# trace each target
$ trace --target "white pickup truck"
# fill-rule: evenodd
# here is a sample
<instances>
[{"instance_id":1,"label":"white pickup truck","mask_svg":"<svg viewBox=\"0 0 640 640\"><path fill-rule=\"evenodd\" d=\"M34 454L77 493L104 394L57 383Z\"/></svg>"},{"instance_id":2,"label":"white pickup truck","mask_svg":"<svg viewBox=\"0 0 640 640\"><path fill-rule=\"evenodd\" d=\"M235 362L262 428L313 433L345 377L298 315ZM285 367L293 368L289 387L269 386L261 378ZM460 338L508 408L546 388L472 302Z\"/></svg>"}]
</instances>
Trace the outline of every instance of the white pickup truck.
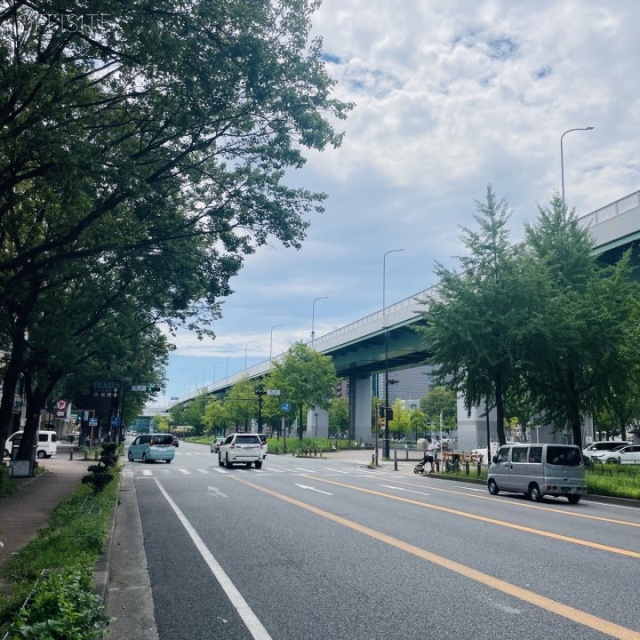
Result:
<instances>
[{"instance_id":1,"label":"white pickup truck","mask_svg":"<svg viewBox=\"0 0 640 640\"><path fill-rule=\"evenodd\" d=\"M263 453L261 440L258 434L246 433L235 433L226 437L225 441L219 448L218 455L219 465L224 467L231 468L236 463L244 463L248 469L253 462L256 469L261 469L263 462Z\"/></svg>"}]
</instances>

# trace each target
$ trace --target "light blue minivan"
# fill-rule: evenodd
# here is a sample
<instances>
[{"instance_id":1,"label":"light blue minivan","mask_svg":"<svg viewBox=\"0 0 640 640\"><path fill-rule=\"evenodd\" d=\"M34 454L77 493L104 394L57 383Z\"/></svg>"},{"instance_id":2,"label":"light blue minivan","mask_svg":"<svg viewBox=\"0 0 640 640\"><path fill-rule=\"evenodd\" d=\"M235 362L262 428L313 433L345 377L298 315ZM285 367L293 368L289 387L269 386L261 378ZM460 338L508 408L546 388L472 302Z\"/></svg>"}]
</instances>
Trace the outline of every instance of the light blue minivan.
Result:
<instances>
[{"instance_id":1,"label":"light blue minivan","mask_svg":"<svg viewBox=\"0 0 640 640\"><path fill-rule=\"evenodd\" d=\"M143 462L153 462L157 460L164 461L169 464L175 457L175 449L173 445L173 437L171 434L155 433L138 435L135 439L129 446L128 453L128 461L140 460Z\"/></svg>"}]
</instances>

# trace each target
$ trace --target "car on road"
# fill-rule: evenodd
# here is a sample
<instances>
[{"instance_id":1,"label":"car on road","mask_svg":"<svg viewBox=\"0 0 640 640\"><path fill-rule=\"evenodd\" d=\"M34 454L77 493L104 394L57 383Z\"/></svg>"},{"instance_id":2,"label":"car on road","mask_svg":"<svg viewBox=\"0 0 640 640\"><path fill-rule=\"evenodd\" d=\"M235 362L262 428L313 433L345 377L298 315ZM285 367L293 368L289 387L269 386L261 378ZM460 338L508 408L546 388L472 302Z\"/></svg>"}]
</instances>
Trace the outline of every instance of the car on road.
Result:
<instances>
[{"instance_id":1,"label":"car on road","mask_svg":"<svg viewBox=\"0 0 640 640\"><path fill-rule=\"evenodd\" d=\"M266 458L268 450L267 434L258 434L262 444L263 456L263 458Z\"/></svg>"},{"instance_id":2,"label":"car on road","mask_svg":"<svg viewBox=\"0 0 640 640\"><path fill-rule=\"evenodd\" d=\"M173 436L169 434L152 433L139 435L135 439L129 446L127 456L129 461L140 460L143 462L154 462L158 460L169 463L175 458L175 449L173 445Z\"/></svg>"},{"instance_id":3,"label":"car on road","mask_svg":"<svg viewBox=\"0 0 640 640\"><path fill-rule=\"evenodd\" d=\"M626 442L618 441L597 441L582 449L582 453L584 458L594 459L603 454L626 445Z\"/></svg>"},{"instance_id":4,"label":"car on road","mask_svg":"<svg viewBox=\"0 0 640 640\"><path fill-rule=\"evenodd\" d=\"M605 451L597 455L592 456L592 461L608 464L640 464L640 444L636 444L632 445L629 444L623 445L609 451Z\"/></svg>"},{"instance_id":5,"label":"car on road","mask_svg":"<svg viewBox=\"0 0 640 640\"><path fill-rule=\"evenodd\" d=\"M253 463L256 469L261 469L263 462L263 452L261 439L258 434L252 433L235 433L226 437L218 452L219 465L228 468L232 468L234 464L239 463L245 464L248 469Z\"/></svg>"},{"instance_id":6,"label":"car on road","mask_svg":"<svg viewBox=\"0 0 640 640\"><path fill-rule=\"evenodd\" d=\"M574 445L543 444L508 444L500 447L489 468L487 483L489 493L496 495L501 491L520 493L535 501L541 501L546 494L555 497L563 496L572 504L577 504L586 491L585 468L580 448Z\"/></svg>"},{"instance_id":7,"label":"car on road","mask_svg":"<svg viewBox=\"0 0 640 640\"><path fill-rule=\"evenodd\" d=\"M210 448L211 452L216 454L219 452L220 446L224 443L225 439L225 438L220 437L215 439L211 442Z\"/></svg>"}]
</instances>

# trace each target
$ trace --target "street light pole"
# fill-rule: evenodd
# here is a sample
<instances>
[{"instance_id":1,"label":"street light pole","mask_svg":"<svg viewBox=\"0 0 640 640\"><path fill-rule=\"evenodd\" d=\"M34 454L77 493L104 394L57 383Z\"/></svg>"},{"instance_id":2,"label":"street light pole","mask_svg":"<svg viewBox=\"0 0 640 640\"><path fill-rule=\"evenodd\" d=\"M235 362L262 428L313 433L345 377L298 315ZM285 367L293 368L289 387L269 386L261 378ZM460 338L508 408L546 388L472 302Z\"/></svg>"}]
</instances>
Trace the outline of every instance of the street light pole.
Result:
<instances>
[{"instance_id":1,"label":"street light pole","mask_svg":"<svg viewBox=\"0 0 640 640\"><path fill-rule=\"evenodd\" d=\"M272 359L272 351L273 335L273 331L275 328L283 326L282 324L278 324L271 327L270 336L270 342L269 361L271 365Z\"/></svg>"},{"instance_id":2,"label":"street light pole","mask_svg":"<svg viewBox=\"0 0 640 640\"><path fill-rule=\"evenodd\" d=\"M560 142L561 164L561 186L562 198L563 210L566 210L565 192L564 169L563 146L563 142L564 136L571 132L576 131L589 131L594 129L593 125L588 127L580 128L573 128L566 131L561 135Z\"/></svg>"},{"instance_id":3,"label":"street light pole","mask_svg":"<svg viewBox=\"0 0 640 640\"><path fill-rule=\"evenodd\" d=\"M386 259L387 255L397 252L403 252L405 249L394 249L386 252L383 257L383 322L385 349L385 375L384 384L385 388L384 407L384 413L385 419L383 445L383 458L390 458L389 427L389 377L388 372L388 333L386 325Z\"/></svg>"},{"instance_id":4,"label":"street light pole","mask_svg":"<svg viewBox=\"0 0 640 640\"><path fill-rule=\"evenodd\" d=\"M246 373L247 367L247 349L250 344L257 342L256 340L254 340L247 342L245 345L244 364L244 370Z\"/></svg>"},{"instance_id":5,"label":"street light pole","mask_svg":"<svg viewBox=\"0 0 640 640\"><path fill-rule=\"evenodd\" d=\"M258 399L258 433L261 434L263 430L262 427L262 408L263 396L266 395L266 391L261 388L255 389L255 393Z\"/></svg>"},{"instance_id":6,"label":"street light pole","mask_svg":"<svg viewBox=\"0 0 640 640\"><path fill-rule=\"evenodd\" d=\"M328 297L330 296L322 296L324 297L319 297L313 300L312 311L312 323L311 338L311 342L312 348L314 343L315 329L314 327L315 323L315 305L317 301L330 298Z\"/></svg>"}]
</instances>

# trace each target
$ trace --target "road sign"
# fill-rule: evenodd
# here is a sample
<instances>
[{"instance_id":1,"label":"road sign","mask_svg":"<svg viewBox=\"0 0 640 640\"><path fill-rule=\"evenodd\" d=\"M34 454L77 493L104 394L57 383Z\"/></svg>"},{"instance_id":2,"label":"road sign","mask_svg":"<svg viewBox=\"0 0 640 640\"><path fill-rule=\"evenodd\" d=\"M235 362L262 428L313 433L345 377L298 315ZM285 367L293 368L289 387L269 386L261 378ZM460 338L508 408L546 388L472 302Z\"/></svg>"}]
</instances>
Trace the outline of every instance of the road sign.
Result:
<instances>
[{"instance_id":1,"label":"road sign","mask_svg":"<svg viewBox=\"0 0 640 640\"><path fill-rule=\"evenodd\" d=\"M90 418L88 422L90 427L94 427L98 425L98 419L93 417L91 418Z\"/></svg>"},{"instance_id":2,"label":"road sign","mask_svg":"<svg viewBox=\"0 0 640 640\"><path fill-rule=\"evenodd\" d=\"M143 392L147 390L147 385L132 385L131 390L134 391L141 391Z\"/></svg>"},{"instance_id":3,"label":"road sign","mask_svg":"<svg viewBox=\"0 0 640 640\"><path fill-rule=\"evenodd\" d=\"M268 389L266 392L267 396L280 396L281 392L279 389Z\"/></svg>"},{"instance_id":4,"label":"road sign","mask_svg":"<svg viewBox=\"0 0 640 640\"><path fill-rule=\"evenodd\" d=\"M291 406L289 402L283 402L281 405L281 410L285 412L289 412L291 408Z\"/></svg>"}]
</instances>

